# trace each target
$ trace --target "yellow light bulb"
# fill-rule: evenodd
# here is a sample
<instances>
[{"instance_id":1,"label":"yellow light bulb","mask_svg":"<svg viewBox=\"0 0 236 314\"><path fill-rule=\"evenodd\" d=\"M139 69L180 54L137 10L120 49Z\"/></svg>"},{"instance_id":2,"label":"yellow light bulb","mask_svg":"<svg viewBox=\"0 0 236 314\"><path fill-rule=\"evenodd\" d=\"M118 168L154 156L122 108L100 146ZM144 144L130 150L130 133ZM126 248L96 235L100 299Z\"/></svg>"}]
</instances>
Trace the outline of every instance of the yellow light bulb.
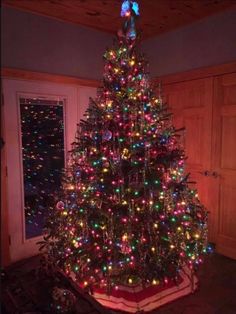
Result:
<instances>
[{"instance_id":1,"label":"yellow light bulb","mask_svg":"<svg viewBox=\"0 0 236 314\"><path fill-rule=\"evenodd\" d=\"M122 237L122 241L126 241L128 239L127 234L124 234Z\"/></svg>"},{"instance_id":2,"label":"yellow light bulb","mask_svg":"<svg viewBox=\"0 0 236 314\"><path fill-rule=\"evenodd\" d=\"M112 101L110 101L107 103L107 107L111 108L112 106Z\"/></svg>"}]
</instances>

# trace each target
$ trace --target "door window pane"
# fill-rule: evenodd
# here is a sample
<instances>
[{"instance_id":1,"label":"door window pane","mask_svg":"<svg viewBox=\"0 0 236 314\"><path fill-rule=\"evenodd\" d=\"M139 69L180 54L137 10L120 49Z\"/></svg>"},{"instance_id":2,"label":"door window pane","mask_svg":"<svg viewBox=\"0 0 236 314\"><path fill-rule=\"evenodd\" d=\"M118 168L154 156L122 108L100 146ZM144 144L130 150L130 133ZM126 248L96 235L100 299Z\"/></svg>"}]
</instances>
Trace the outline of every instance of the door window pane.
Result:
<instances>
[{"instance_id":1,"label":"door window pane","mask_svg":"<svg viewBox=\"0 0 236 314\"><path fill-rule=\"evenodd\" d=\"M60 189L62 172L64 165L64 114L63 101L50 100L30 98L20 98L20 112L23 168L24 190L24 205L25 227L25 235L26 239L41 235L43 230L44 221L47 216L49 211L54 205L54 195Z\"/></svg>"}]
</instances>

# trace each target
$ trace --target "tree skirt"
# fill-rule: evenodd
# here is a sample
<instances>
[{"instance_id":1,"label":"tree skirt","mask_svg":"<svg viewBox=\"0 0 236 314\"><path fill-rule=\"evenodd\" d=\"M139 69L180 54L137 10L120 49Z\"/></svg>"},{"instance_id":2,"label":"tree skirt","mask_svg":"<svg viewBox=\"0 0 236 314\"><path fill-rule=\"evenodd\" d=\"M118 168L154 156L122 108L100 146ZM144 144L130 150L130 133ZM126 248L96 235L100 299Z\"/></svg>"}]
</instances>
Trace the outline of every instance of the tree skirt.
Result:
<instances>
[{"instance_id":1,"label":"tree skirt","mask_svg":"<svg viewBox=\"0 0 236 314\"><path fill-rule=\"evenodd\" d=\"M132 287L123 285L118 287L118 289L113 289L109 295L106 294L106 290L102 288L98 288L94 290L93 297L101 304L106 307L131 313L135 313L141 311L147 312L157 308L174 300L192 293L196 290L198 281L196 276L191 273L190 269L184 268L180 273L179 279L175 282L171 281L165 284L154 285L144 288L140 285L132 286Z\"/></svg>"}]
</instances>

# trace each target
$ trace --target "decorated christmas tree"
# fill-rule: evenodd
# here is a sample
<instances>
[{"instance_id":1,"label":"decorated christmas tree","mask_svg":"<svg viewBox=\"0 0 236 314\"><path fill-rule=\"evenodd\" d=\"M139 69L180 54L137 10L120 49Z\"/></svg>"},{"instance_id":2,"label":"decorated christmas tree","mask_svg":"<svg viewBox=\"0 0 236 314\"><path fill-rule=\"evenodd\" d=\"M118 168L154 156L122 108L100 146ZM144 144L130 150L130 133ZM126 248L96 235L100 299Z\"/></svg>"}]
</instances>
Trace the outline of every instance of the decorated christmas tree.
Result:
<instances>
[{"instance_id":1,"label":"decorated christmas tree","mask_svg":"<svg viewBox=\"0 0 236 314\"><path fill-rule=\"evenodd\" d=\"M102 87L98 89L97 99L91 99L84 118L78 125L75 141L72 146L64 176L61 192L58 197L57 203L47 222L47 233L44 244L47 248L48 260L62 269L68 274L74 273L81 286L90 288L103 286L110 290L121 284L131 284L153 285L170 280L176 280L181 269L186 266L193 270L202 260L202 255L206 252L207 238L207 214L204 206L200 203L196 190L190 188L189 175L184 173L185 154L181 144L181 130L176 130L171 121L171 116L162 100L160 93L156 96L150 83L146 60L137 50L137 41L135 22L139 14L137 2L124 0L121 14L125 21L122 31L119 31L114 47L107 50L104 56L105 62Z\"/></svg>"}]
</instances>

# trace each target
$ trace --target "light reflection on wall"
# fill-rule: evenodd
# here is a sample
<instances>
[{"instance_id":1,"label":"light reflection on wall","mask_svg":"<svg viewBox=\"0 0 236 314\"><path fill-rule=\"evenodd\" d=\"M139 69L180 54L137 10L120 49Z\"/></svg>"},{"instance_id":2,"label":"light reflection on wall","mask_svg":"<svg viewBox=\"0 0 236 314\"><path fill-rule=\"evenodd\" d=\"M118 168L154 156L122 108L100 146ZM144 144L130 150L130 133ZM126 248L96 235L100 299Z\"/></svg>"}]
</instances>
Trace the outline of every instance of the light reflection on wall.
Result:
<instances>
[{"instance_id":1,"label":"light reflection on wall","mask_svg":"<svg viewBox=\"0 0 236 314\"><path fill-rule=\"evenodd\" d=\"M47 100L38 99L20 98L20 109L21 125L22 147L24 190L24 203L25 225L25 233L26 239L41 235L43 231L44 221L55 202L54 199L55 193L60 191L62 171L64 167L64 133L63 110L63 101Z\"/></svg>"}]
</instances>

